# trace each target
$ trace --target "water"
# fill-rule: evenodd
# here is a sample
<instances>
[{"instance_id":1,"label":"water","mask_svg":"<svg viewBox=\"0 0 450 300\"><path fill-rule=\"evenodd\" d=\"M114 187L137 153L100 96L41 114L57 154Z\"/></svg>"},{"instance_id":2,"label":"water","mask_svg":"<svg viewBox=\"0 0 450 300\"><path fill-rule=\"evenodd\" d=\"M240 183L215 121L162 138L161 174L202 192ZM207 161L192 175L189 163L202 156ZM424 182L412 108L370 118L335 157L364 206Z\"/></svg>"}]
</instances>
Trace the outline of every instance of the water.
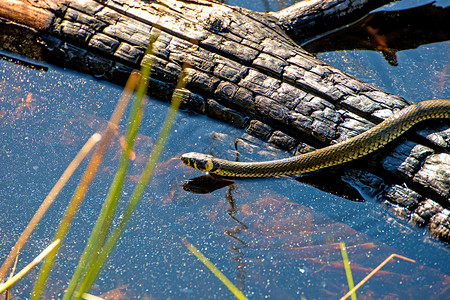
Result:
<instances>
[{"instance_id":1,"label":"water","mask_svg":"<svg viewBox=\"0 0 450 300\"><path fill-rule=\"evenodd\" d=\"M237 180L231 185L207 194L195 194L184 191L182 186L185 181L203 175L182 165L178 158L182 153L194 151L228 155L234 148L234 140L243 136L242 131L189 112L180 112L160 164L139 207L110 260L91 291L95 295L106 293L124 294L126 298L193 299L232 298L231 292L180 242L184 237L195 246L250 298L278 298L335 299L345 294L348 288L338 243L343 241L347 245L355 282L359 281L393 252L418 261L413 263L395 259L360 289L358 294L379 299L383 297L441 299L448 297L449 247L430 238L426 230L409 226L391 215L386 208L375 202L354 202L328 194L288 178L253 180ZM121 88L91 77L50 66L47 72L33 70L0 60L0 167L1 171L0 194L0 261L4 258L39 205L68 164L91 134L103 128L121 92ZM375 85L408 99L450 98L447 74L443 71L448 65L448 41L398 53L399 66L391 67L378 52L350 51L318 54L322 59ZM70 278L111 182L121 149L117 140L107 155L97 178L79 212L56 265L48 291L53 298L60 298ZM48 213L20 255L17 268L21 269L50 243L60 218L82 173L77 171ZM151 100L146 110L144 122L136 147L137 157L131 168L124 199L129 195L154 143L167 108L167 104ZM22 300L29 294L36 275L34 271L11 291L15 297ZM276 156L287 155L279 151ZM245 153L244 145L239 148Z\"/></svg>"}]
</instances>

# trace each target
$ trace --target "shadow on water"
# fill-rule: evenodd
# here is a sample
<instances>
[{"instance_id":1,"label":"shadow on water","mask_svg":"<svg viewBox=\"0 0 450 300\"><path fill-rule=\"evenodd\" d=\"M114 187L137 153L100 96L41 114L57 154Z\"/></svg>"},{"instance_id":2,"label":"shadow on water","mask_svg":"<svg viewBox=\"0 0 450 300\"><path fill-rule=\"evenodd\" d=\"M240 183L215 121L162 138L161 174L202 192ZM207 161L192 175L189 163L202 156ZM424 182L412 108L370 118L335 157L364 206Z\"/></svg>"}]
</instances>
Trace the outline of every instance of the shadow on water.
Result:
<instances>
[{"instance_id":1,"label":"shadow on water","mask_svg":"<svg viewBox=\"0 0 450 300\"><path fill-rule=\"evenodd\" d=\"M197 151L231 159L236 157L236 141L239 141L240 160L257 160L288 156L286 152L272 148L245 135L242 131L188 112L182 112L178 118L164 154L142 202L110 261L91 293L105 297L113 292L127 298L230 298L230 293L184 246L180 239L187 238L248 296L257 299L267 297L293 299L337 299L348 291L339 243L346 242L354 278L358 282L389 255L395 253L417 260L415 264L397 260L387 265L357 292L371 298L404 298L445 299L448 295L450 252L448 246L436 241L423 229L411 226L392 215L387 208L374 201L354 202L324 192L291 178L224 180L208 176L184 166L178 159L183 152ZM34 70L5 61L0 61L0 166L2 178L0 185L0 259L4 257L40 203L76 152L92 133L103 128L121 92L120 88L88 77L47 66L48 71ZM115 171L122 148L117 140L108 153L99 175L82 207L57 263L49 291L54 295L60 295L72 273ZM398 79L390 86L381 79L385 77L393 78L390 67L367 53L347 53L320 54L334 65L336 61L345 59L341 66L359 77L357 60L370 61L373 84L408 90L417 76L432 83L420 87L425 98L450 98L447 87L441 88L434 74L418 72L442 69L441 52L448 51L448 44L442 43L423 55L419 46L420 60L411 53L407 57L421 66L402 64L395 68L411 77ZM136 143L136 155L129 173L125 198L133 188L153 145L167 105L156 101L149 101L144 125ZM33 258L52 238L58 220L81 173L77 174L61 194L19 258L19 269ZM36 273L32 273L11 291L18 299L28 297ZM317 173L314 180L326 180L337 186L332 173ZM402 90L389 90L403 96ZM305 177L310 185L314 177Z\"/></svg>"}]
</instances>

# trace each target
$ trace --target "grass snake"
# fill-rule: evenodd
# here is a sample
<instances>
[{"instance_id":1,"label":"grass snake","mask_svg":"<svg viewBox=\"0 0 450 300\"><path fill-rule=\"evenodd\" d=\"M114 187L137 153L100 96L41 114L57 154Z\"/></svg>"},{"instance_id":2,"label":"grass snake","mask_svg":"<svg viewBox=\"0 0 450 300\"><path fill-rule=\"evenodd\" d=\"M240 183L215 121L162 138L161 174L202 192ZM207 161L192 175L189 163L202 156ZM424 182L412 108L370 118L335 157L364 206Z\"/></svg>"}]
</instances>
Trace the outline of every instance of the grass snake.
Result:
<instances>
[{"instance_id":1,"label":"grass snake","mask_svg":"<svg viewBox=\"0 0 450 300\"><path fill-rule=\"evenodd\" d=\"M374 127L359 135L339 143L300 155L288 158L276 160L260 162L236 162L213 157L211 155L193 152L182 154L181 159L185 164L198 170L226 177L270 177L286 175L292 175L316 171L324 168L341 164L360 158L379 149L397 138L416 124L427 119L446 118L450 118L450 100L428 100L407 107L399 111Z\"/></svg>"}]
</instances>

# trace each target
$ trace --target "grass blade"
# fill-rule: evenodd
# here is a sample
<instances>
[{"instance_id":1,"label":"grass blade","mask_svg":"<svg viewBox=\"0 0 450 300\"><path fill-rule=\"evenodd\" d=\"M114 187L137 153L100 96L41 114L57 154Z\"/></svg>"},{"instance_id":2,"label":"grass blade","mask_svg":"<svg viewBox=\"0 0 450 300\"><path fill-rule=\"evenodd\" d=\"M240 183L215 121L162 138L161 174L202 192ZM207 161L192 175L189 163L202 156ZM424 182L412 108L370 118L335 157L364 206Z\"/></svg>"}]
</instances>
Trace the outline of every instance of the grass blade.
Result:
<instances>
[{"instance_id":1,"label":"grass blade","mask_svg":"<svg viewBox=\"0 0 450 300\"><path fill-rule=\"evenodd\" d=\"M392 259L395 257L415 263L415 260L410 259L406 257L395 254L392 254L386 259L371 272L362 280L352 289L345 295L341 298L340 299L340 300L344 300L346 299L352 294L368 280L385 265Z\"/></svg>"},{"instance_id":2,"label":"grass blade","mask_svg":"<svg viewBox=\"0 0 450 300\"><path fill-rule=\"evenodd\" d=\"M340 242L340 247L343 259L345 271L349 288L349 290L352 290L354 287L354 283L351 270L350 263L348 257L348 256L344 242ZM355 292L354 291L351 295L352 300L357 300L357 297Z\"/></svg>"},{"instance_id":3,"label":"grass blade","mask_svg":"<svg viewBox=\"0 0 450 300\"><path fill-rule=\"evenodd\" d=\"M118 170L116 174L96 223L93 229L73 276L63 299L70 299L74 292L78 283L90 261L95 260L95 257L101 247L106 236L108 234L110 225L119 201L119 195L121 194L123 183L125 178L129 160L128 157L133 144L137 131L136 129L133 134L127 133L128 139L122 154ZM130 77L125 87L125 91L124 96L127 100L127 104L134 90L142 78L138 72L133 72ZM121 105L121 114L127 106ZM119 101L120 104L125 101Z\"/></svg>"},{"instance_id":4,"label":"grass blade","mask_svg":"<svg viewBox=\"0 0 450 300\"><path fill-rule=\"evenodd\" d=\"M118 124L126 106L121 104L115 110L105 131L97 149L93 155L67 208L58 228L54 240L59 239L62 243L71 225L72 221L88 190L93 180L107 150L118 128ZM52 267L61 246L59 243L55 248L55 251L51 252L45 261L36 280L31 299L41 299L46 283L51 272ZM132 95L125 90L124 94L127 93L127 97L120 98L123 101L129 101Z\"/></svg>"},{"instance_id":5,"label":"grass blade","mask_svg":"<svg viewBox=\"0 0 450 300\"><path fill-rule=\"evenodd\" d=\"M72 161L44 200L17 241L10 253L4 262L0 270L0 279L4 278L8 270L28 239L31 234L55 199L82 161L101 138L100 134L96 133L88 140Z\"/></svg>"},{"instance_id":6,"label":"grass blade","mask_svg":"<svg viewBox=\"0 0 450 300\"><path fill-rule=\"evenodd\" d=\"M145 101L152 64L152 59L142 62L141 75L137 84L136 98L130 116L130 121L127 129L125 149L122 154L118 170L116 174L96 223L74 274L72 278L67 291L63 299L80 298L83 293L78 293L75 295L76 290L81 290L80 286L83 280L91 269L98 256L108 234L111 230L112 221L116 212L125 179L129 161L129 154L134 144L143 115L145 105ZM155 35L151 41L144 57L152 53L152 45L159 35ZM136 84L132 89L136 89Z\"/></svg>"},{"instance_id":7,"label":"grass blade","mask_svg":"<svg viewBox=\"0 0 450 300\"><path fill-rule=\"evenodd\" d=\"M162 126L160 134L139 181L131 196L127 207L119 224L108 239L105 244L101 252L95 261L89 267L88 273L84 279L79 290L77 290L75 295L77 299L84 293L86 293L94 282L107 260L124 230L134 211L139 203L156 166L160 156L164 148L166 142L169 135L182 99L182 95L178 93L174 93L168 113ZM177 85L176 90L184 88L186 80L180 75ZM185 67L183 66L183 71Z\"/></svg>"},{"instance_id":8,"label":"grass blade","mask_svg":"<svg viewBox=\"0 0 450 300\"><path fill-rule=\"evenodd\" d=\"M29 272L33 268L41 262L51 251L55 249L55 248L60 242L60 240L56 240L52 243L45 249L29 264L25 267L19 272L11 278L7 280L4 284L0 285L0 293L11 287L19 280Z\"/></svg>"},{"instance_id":9,"label":"grass blade","mask_svg":"<svg viewBox=\"0 0 450 300\"><path fill-rule=\"evenodd\" d=\"M247 299L243 293L214 265L193 245L185 238L183 238L182 241L189 250L208 268L237 298L241 300L246 299Z\"/></svg>"}]
</instances>

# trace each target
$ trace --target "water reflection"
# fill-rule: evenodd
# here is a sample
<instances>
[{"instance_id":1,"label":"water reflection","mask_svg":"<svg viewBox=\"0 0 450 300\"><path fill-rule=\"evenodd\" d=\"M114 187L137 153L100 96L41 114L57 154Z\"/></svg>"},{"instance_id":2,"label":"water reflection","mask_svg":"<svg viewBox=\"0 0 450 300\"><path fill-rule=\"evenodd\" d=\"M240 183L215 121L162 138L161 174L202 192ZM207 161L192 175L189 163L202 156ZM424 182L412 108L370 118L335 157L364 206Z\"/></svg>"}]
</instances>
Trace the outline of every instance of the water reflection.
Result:
<instances>
[{"instance_id":1,"label":"water reflection","mask_svg":"<svg viewBox=\"0 0 450 300\"><path fill-rule=\"evenodd\" d=\"M247 277L245 273L246 264L246 260L245 251L242 250L249 246L245 241L239 238L240 233L248 229L248 227L235 216L237 212L234 201L233 192L236 186L232 185L228 187L228 191L226 195L226 198L230 207L227 211L228 215L238 224L232 228L223 230L226 234L236 242L237 242L229 248L236 254L231 259L236 262L236 279L237 287L242 291L246 291L245 278Z\"/></svg>"},{"instance_id":2,"label":"water reflection","mask_svg":"<svg viewBox=\"0 0 450 300\"><path fill-rule=\"evenodd\" d=\"M186 180L183 184L183 189L189 192L200 194L205 194L214 192L216 190L223 188L232 184L232 181L221 178L209 174L205 175Z\"/></svg>"},{"instance_id":3,"label":"water reflection","mask_svg":"<svg viewBox=\"0 0 450 300\"><path fill-rule=\"evenodd\" d=\"M229 292L183 246L181 239L187 235L247 296L258 299L266 297L296 299L302 295L309 299L335 299L345 294L347 287L339 246L340 241L346 242L356 282L393 252L418 260L417 264L396 261L388 265L359 292L368 298L448 298L448 282L450 266L448 246L432 240L426 230L410 226L391 216L387 210L375 202L351 202L288 178L226 182L203 176L195 194L184 189L186 181L196 183L201 173L186 167L178 160L180 154L191 151L211 153L234 160L238 149L242 160L259 160L282 157L289 154L252 143L252 139L240 131L197 115L181 113L164 155L142 203L92 292L106 297L110 294L129 299L155 298L159 299L212 298L230 298ZM1 179L0 186L0 234L0 259L4 257L39 204L84 141L95 131L102 129L121 91L118 87L84 76L51 68L45 73L1 61L0 159ZM122 148L117 140L107 156L99 176L82 208L59 259L49 292L57 297L62 293L84 246L84 241L97 215L117 165L117 158ZM132 190L152 147L167 106L150 100L145 122L135 148L136 156L131 167L124 197ZM48 242L73 189L73 183L63 191L52 209L19 258L18 268L30 261ZM415 74L405 81L404 90L414 90L415 86L428 92L422 81L430 76L417 75L416 69L406 69L400 72ZM34 278L33 274L12 290L17 299L28 297ZM420 70L431 69L436 63L431 57L422 57ZM321 173L316 178L336 178L332 175ZM421 84L410 83L415 77L420 77ZM386 73L376 69L382 79ZM399 86L399 78L391 83Z\"/></svg>"},{"instance_id":4,"label":"water reflection","mask_svg":"<svg viewBox=\"0 0 450 300\"><path fill-rule=\"evenodd\" d=\"M308 42L303 45L306 50L313 53L352 50L371 50L381 52L387 61L394 66L398 66L397 52L409 49L414 49L422 45L446 41L450 40L450 7L442 7L438 6L434 3L429 3L424 5L408 9L391 11L380 11L370 14L361 20L352 25L336 31Z\"/></svg>"},{"instance_id":5,"label":"water reflection","mask_svg":"<svg viewBox=\"0 0 450 300\"><path fill-rule=\"evenodd\" d=\"M388 296L390 292L405 298L409 293L428 295L431 284L436 294L444 292L447 268L442 260L449 252L435 243L424 240L420 230L411 227L406 235L398 221L387 222L389 215L376 203L357 203L324 193L289 178L254 180L219 181L222 188L210 188L218 180L204 175L206 182L200 189L209 193L196 194L183 190L183 182L203 174L183 165L179 159L181 153L196 150L235 158L237 138L241 160L268 159L271 155L279 157L287 154L258 146L240 131L199 116L180 114L167 147L144 199L93 292L98 295L108 292L125 293L128 298L154 297L159 298L229 298L229 294L211 273L188 254L180 239L186 236L250 297L277 297L336 298L346 292L344 271L338 243L345 240L356 278L360 278L394 251L421 261L414 266L402 263L389 265L363 290L379 297ZM84 89L74 89L64 97L48 98L48 91L39 89L33 80L17 89L8 81L2 84L3 106L2 132L0 139L4 155L0 156L0 164L4 173L0 188L2 229L3 235L1 253L6 256L14 240L74 154L92 132L102 129L107 123L101 112L105 106L98 105L120 95L120 89L113 87L107 92L86 98L82 96L104 84L72 73L69 82L82 82ZM70 277L91 226L96 218L117 164L117 156L123 150L118 139L106 156L98 178L82 207L71 234L61 253L49 292L58 296L65 287L65 279ZM166 105L151 101L145 117L146 122L136 143L135 154L128 178L128 186L124 193L125 198L133 188L153 145ZM20 265L28 262L51 236L76 181L76 175L74 182L64 190L20 258ZM29 294L33 277L29 277L13 290L15 297L24 298ZM4 63L4 68L12 68L11 73L36 78L25 73L32 71ZM51 71L47 74L57 82L58 75ZM33 111L22 106L33 102Z\"/></svg>"},{"instance_id":6,"label":"water reflection","mask_svg":"<svg viewBox=\"0 0 450 300\"><path fill-rule=\"evenodd\" d=\"M229 186L216 207L210 209L210 220L219 225L230 239L228 245L233 254L231 258L235 263L235 283L248 294L255 293L260 289L266 291L265 295L291 297L299 292L310 297L321 299L331 297L337 299L346 288L341 285L343 265L339 250L339 241L345 241L352 260L352 269L356 278L361 278L371 271L375 263L380 262L395 250L388 246L372 239L364 234L293 201L287 197L269 190L254 190L250 181L237 181L237 184ZM383 286L387 296L394 294L401 298L412 292L420 294L426 291L416 285L414 277L426 271L421 267L415 271L416 265L398 263L395 268L386 268L373 279L373 286ZM369 287L365 292L382 297L378 290L375 294ZM220 210L226 211L230 219L221 216ZM438 284L442 280L430 274ZM402 287L398 290L395 283L402 282Z\"/></svg>"}]
</instances>

